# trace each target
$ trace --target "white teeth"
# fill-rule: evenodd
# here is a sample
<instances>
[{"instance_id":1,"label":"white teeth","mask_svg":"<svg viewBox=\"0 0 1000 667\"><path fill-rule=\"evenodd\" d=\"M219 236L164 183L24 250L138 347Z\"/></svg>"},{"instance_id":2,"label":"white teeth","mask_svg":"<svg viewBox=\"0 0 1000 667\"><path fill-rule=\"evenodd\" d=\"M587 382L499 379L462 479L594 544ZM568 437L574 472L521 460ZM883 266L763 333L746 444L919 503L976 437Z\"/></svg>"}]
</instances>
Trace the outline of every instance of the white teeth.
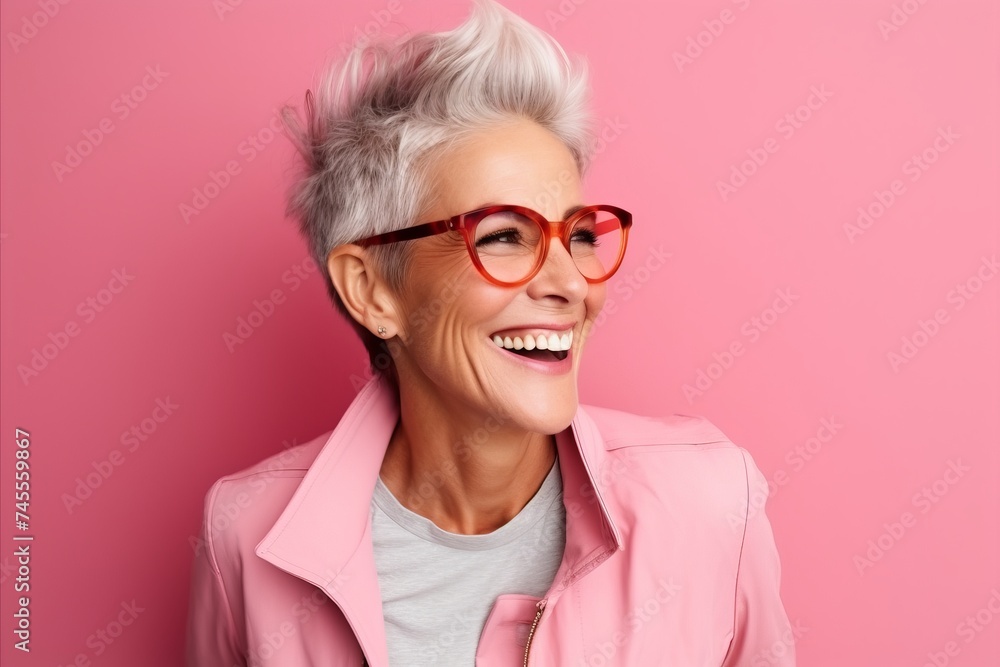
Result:
<instances>
[{"instance_id":1,"label":"white teeth","mask_svg":"<svg viewBox=\"0 0 1000 667\"><path fill-rule=\"evenodd\" d=\"M571 349L573 338L573 333L571 329L569 332L561 336L554 334L545 335L540 334L536 336L529 334L522 337L514 337L494 335L492 339L497 346L505 349L526 350L531 350L535 349L557 351L567 351Z\"/></svg>"}]
</instances>

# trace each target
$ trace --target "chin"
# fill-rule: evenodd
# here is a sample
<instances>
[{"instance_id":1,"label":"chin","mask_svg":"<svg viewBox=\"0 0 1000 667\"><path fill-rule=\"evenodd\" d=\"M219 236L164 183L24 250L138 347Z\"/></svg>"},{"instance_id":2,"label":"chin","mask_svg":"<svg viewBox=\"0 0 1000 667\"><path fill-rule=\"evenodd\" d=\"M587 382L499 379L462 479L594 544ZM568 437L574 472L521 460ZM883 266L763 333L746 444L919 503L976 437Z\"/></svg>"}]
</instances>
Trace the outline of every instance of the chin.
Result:
<instances>
[{"instance_id":1,"label":"chin","mask_svg":"<svg viewBox=\"0 0 1000 667\"><path fill-rule=\"evenodd\" d=\"M561 383L552 383L548 386L524 387L512 387L512 391L517 392L506 402L508 406L507 412L511 420L519 425L527 431L549 435L559 433L568 427L576 414L578 406L578 397L575 383Z\"/></svg>"}]
</instances>

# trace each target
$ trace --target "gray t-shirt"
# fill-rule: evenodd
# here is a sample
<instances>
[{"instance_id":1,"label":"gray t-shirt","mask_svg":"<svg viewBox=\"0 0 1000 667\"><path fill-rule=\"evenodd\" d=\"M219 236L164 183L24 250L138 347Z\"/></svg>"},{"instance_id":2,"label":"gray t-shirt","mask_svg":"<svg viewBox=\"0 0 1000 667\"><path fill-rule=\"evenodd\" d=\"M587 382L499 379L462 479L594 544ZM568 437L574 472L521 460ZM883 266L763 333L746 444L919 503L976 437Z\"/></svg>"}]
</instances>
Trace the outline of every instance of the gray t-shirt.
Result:
<instances>
[{"instance_id":1,"label":"gray t-shirt","mask_svg":"<svg viewBox=\"0 0 1000 667\"><path fill-rule=\"evenodd\" d=\"M498 594L523 594L541 597L548 591L563 556L565 541L565 510L562 500L562 482L557 459L536 494L514 518L493 532L481 535L467 535L445 532L428 519L402 506L379 477L371 505L374 553L383 607L390 666L413 667L436 665L473 666L481 631Z\"/></svg>"}]
</instances>

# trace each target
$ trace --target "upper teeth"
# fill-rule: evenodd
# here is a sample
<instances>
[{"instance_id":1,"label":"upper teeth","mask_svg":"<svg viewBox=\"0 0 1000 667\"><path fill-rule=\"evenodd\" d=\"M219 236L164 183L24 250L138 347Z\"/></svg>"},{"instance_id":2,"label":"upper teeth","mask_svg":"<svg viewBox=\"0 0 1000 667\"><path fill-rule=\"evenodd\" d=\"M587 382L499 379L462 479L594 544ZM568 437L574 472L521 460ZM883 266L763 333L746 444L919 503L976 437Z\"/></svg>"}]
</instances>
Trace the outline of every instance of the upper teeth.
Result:
<instances>
[{"instance_id":1,"label":"upper teeth","mask_svg":"<svg viewBox=\"0 0 1000 667\"><path fill-rule=\"evenodd\" d=\"M573 339L573 331L559 335L554 333L546 334L518 336L514 337L494 335L492 340L499 347L507 349L538 349L554 351L568 351L571 347Z\"/></svg>"}]
</instances>

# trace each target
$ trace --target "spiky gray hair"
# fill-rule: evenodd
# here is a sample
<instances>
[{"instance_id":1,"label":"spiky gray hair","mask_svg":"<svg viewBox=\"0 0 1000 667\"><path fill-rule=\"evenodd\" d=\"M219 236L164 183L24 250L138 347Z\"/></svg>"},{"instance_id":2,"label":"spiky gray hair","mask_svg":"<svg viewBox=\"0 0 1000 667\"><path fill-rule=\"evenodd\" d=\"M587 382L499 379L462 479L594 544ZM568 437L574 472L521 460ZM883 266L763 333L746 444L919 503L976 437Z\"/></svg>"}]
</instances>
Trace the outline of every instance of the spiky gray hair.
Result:
<instances>
[{"instance_id":1,"label":"spiky gray hair","mask_svg":"<svg viewBox=\"0 0 1000 667\"><path fill-rule=\"evenodd\" d=\"M373 369L397 380L383 341L350 317L325 267L330 252L338 245L417 224L420 212L427 204L433 185L425 180L428 162L460 138L516 117L529 119L552 132L571 151L582 176L590 161L593 133L585 62L571 63L563 48L550 36L492 0L474 0L473 12L463 24L448 32L416 34L395 45L358 43L343 62L328 63L320 78L314 95L307 91L304 122L294 107L286 105L280 110L286 133L303 157L302 174L290 188L287 213L298 221L312 255L323 272L331 299L360 335L369 354ZM398 290L407 276L407 242L369 247L373 262L390 286Z\"/></svg>"}]
</instances>

